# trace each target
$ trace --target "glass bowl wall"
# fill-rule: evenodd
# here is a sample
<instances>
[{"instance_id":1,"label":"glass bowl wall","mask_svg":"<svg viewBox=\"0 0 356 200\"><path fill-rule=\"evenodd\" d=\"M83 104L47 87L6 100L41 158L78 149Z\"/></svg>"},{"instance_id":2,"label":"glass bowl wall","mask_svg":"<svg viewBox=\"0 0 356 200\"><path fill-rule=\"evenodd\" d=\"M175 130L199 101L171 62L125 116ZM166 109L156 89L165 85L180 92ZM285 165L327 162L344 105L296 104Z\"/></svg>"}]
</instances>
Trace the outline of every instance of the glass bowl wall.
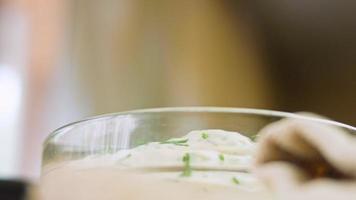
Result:
<instances>
[{"instance_id":1,"label":"glass bowl wall","mask_svg":"<svg viewBox=\"0 0 356 200\"><path fill-rule=\"evenodd\" d=\"M333 121L294 114L282 112L252 109L230 108L204 107L179 107L175 108L161 108L140 110L111 114L100 116L72 123L56 130L50 134L44 144L43 158L42 166L45 167L46 165L84 158L91 155L106 154L112 154L118 150L131 148L148 142L159 141L164 141L173 137L180 137L186 135L189 131L207 129L221 129L231 131L235 131L254 139L255 135L265 126L272 122L280 120L284 118L295 118L339 127L352 134L356 134L356 130L354 127Z\"/></svg>"}]
</instances>

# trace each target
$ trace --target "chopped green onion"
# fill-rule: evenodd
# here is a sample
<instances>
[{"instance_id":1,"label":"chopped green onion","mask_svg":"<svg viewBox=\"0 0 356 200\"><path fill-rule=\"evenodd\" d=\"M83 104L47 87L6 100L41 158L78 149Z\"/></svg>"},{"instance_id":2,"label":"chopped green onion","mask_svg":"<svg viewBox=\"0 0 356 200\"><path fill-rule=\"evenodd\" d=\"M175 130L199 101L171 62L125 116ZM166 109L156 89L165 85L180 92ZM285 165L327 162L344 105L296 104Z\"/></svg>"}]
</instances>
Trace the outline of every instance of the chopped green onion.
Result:
<instances>
[{"instance_id":1,"label":"chopped green onion","mask_svg":"<svg viewBox=\"0 0 356 200\"><path fill-rule=\"evenodd\" d=\"M209 136L207 133L203 132L201 136L202 136L203 139L207 139Z\"/></svg>"},{"instance_id":2,"label":"chopped green onion","mask_svg":"<svg viewBox=\"0 0 356 200\"><path fill-rule=\"evenodd\" d=\"M181 175L182 176L187 177L191 176L192 170L190 164L190 155L191 154L187 153L183 156L182 160L184 164L184 169Z\"/></svg>"},{"instance_id":3,"label":"chopped green onion","mask_svg":"<svg viewBox=\"0 0 356 200\"><path fill-rule=\"evenodd\" d=\"M240 181L235 177L233 177L232 180L232 182L236 184L240 184Z\"/></svg>"},{"instance_id":4,"label":"chopped green onion","mask_svg":"<svg viewBox=\"0 0 356 200\"><path fill-rule=\"evenodd\" d=\"M188 146L188 144L186 144L188 141L188 139L183 139L179 140L168 140L164 142L159 143L162 144L172 144L180 146Z\"/></svg>"},{"instance_id":5,"label":"chopped green onion","mask_svg":"<svg viewBox=\"0 0 356 200\"><path fill-rule=\"evenodd\" d=\"M219 157L220 161L224 161L224 159L225 159L223 154L219 154Z\"/></svg>"},{"instance_id":6,"label":"chopped green onion","mask_svg":"<svg viewBox=\"0 0 356 200\"><path fill-rule=\"evenodd\" d=\"M255 142L256 142L257 138L258 140L258 135L253 135L252 137L251 135L251 140Z\"/></svg>"}]
</instances>

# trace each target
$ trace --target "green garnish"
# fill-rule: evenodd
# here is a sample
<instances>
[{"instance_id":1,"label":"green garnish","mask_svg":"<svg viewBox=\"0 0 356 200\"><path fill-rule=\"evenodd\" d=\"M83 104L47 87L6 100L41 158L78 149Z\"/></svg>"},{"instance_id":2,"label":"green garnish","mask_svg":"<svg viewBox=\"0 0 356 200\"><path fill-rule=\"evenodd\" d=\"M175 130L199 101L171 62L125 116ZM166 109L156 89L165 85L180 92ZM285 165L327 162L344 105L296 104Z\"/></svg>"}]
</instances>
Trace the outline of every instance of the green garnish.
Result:
<instances>
[{"instance_id":1,"label":"green garnish","mask_svg":"<svg viewBox=\"0 0 356 200\"><path fill-rule=\"evenodd\" d=\"M181 176L186 177L187 177L191 176L192 170L190 164L190 155L191 154L187 153L183 156L182 160L184 164L184 169L181 175Z\"/></svg>"},{"instance_id":2,"label":"green garnish","mask_svg":"<svg viewBox=\"0 0 356 200\"><path fill-rule=\"evenodd\" d=\"M180 146L188 146L188 144L186 144L188 141L188 139L183 139L179 140L168 140L164 142L159 143L162 144L172 144Z\"/></svg>"},{"instance_id":3,"label":"green garnish","mask_svg":"<svg viewBox=\"0 0 356 200\"><path fill-rule=\"evenodd\" d=\"M255 142L257 140L258 136L259 135L253 135L252 137L251 135L251 140Z\"/></svg>"},{"instance_id":4,"label":"green garnish","mask_svg":"<svg viewBox=\"0 0 356 200\"><path fill-rule=\"evenodd\" d=\"M240 181L235 177L233 177L232 180L232 182L236 184L240 184Z\"/></svg>"},{"instance_id":5,"label":"green garnish","mask_svg":"<svg viewBox=\"0 0 356 200\"><path fill-rule=\"evenodd\" d=\"M219 154L219 157L220 161L224 161L224 159L225 159L223 154Z\"/></svg>"},{"instance_id":6,"label":"green garnish","mask_svg":"<svg viewBox=\"0 0 356 200\"><path fill-rule=\"evenodd\" d=\"M207 133L203 132L201 136L202 136L203 139L207 139L209 136Z\"/></svg>"}]
</instances>

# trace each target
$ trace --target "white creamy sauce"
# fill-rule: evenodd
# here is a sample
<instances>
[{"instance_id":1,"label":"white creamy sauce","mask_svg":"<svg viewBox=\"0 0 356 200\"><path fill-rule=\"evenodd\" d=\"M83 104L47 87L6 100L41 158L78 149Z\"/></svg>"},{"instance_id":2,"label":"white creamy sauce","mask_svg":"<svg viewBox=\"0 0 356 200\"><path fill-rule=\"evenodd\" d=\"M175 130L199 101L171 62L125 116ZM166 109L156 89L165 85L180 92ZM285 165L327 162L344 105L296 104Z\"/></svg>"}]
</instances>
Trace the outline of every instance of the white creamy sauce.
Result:
<instances>
[{"instance_id":1,"label":"white creamy sauce","mask_svg":"<svg viewBox=\"0 0 356 200\"><path fill-rule=\"evenodd\" d=\"M82 199L113 199L122 198L135 200L140 199L164 199L168 197L173 200L177 199L234 199L240 197L244 199L269 199L269 193L255 176L249 172L253 161L253 155L256 144L247 137L235 132L219 130L198 130L189 132L185 137L170 139L164 142L154 142L142 145L126 150L121 150L112 154L89 156L84 159L69 162L43 175L42 181L45 195L51 198ZM70 188L67 194L58 195L57 188ZM87 193L77 192L83 190L91 190ZM171 197L173 191L180 191ZM123 189L120 190L110 189L111 187ZM139 193L133 191L140 191ZM91 193L96 195L89 195Z\"/></svg>"},{"instance_id":2,"label":"white creamy sauce","mask_svg":"<svg viewBox=\"0 0 356 200\"><path fill-rule=\"evenodd\" d=\"M121 150L113 154L95 156L91 156L79 161L73 161L70 165L81 169L102 166L112 166L117 168L130 170L135 169L139 170L153 176L172 180L183 181L204 182L212 184L221 184L244 188L250 190L254 190L261 187L257 179L248 172L251 166L252 159L252 155L255 149L255 143L247 137L240 134L239 133L212 129L214 130L200 130L192 131L185 136L180 138L173 138L163 142L155 142L144 144L128 150ZM189 163L183 161L183 157L189 154ZM184 175L183 170L190 170L190 175Z\"/></svg>"}]
</instances>

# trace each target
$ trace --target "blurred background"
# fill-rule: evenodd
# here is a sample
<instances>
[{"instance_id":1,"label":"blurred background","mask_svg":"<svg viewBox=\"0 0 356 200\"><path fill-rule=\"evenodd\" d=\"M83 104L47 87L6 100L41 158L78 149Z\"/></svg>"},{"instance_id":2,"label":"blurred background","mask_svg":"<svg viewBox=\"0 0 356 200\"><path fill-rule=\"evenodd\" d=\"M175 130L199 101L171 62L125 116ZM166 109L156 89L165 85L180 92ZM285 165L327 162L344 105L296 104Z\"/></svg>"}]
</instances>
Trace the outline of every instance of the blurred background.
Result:
<instances>
[{"instance_id":1,"label":"blurred background","mask_svg":"<svg viewBox=\"0 0 356 200\"><path fill-rule=\"evenodd\" d=\"M45 137L54 129L69 122L93 115L141 108L175 106L221 106L258 108L288 111L312 111L351 125L356 125L356 11L356 2L339 0L232 1L228 0L180 0L175 1L153 0L0 0L0 177L24 177L35 181L40 174L41 145Z\"/></svg>"}]
</instances>

